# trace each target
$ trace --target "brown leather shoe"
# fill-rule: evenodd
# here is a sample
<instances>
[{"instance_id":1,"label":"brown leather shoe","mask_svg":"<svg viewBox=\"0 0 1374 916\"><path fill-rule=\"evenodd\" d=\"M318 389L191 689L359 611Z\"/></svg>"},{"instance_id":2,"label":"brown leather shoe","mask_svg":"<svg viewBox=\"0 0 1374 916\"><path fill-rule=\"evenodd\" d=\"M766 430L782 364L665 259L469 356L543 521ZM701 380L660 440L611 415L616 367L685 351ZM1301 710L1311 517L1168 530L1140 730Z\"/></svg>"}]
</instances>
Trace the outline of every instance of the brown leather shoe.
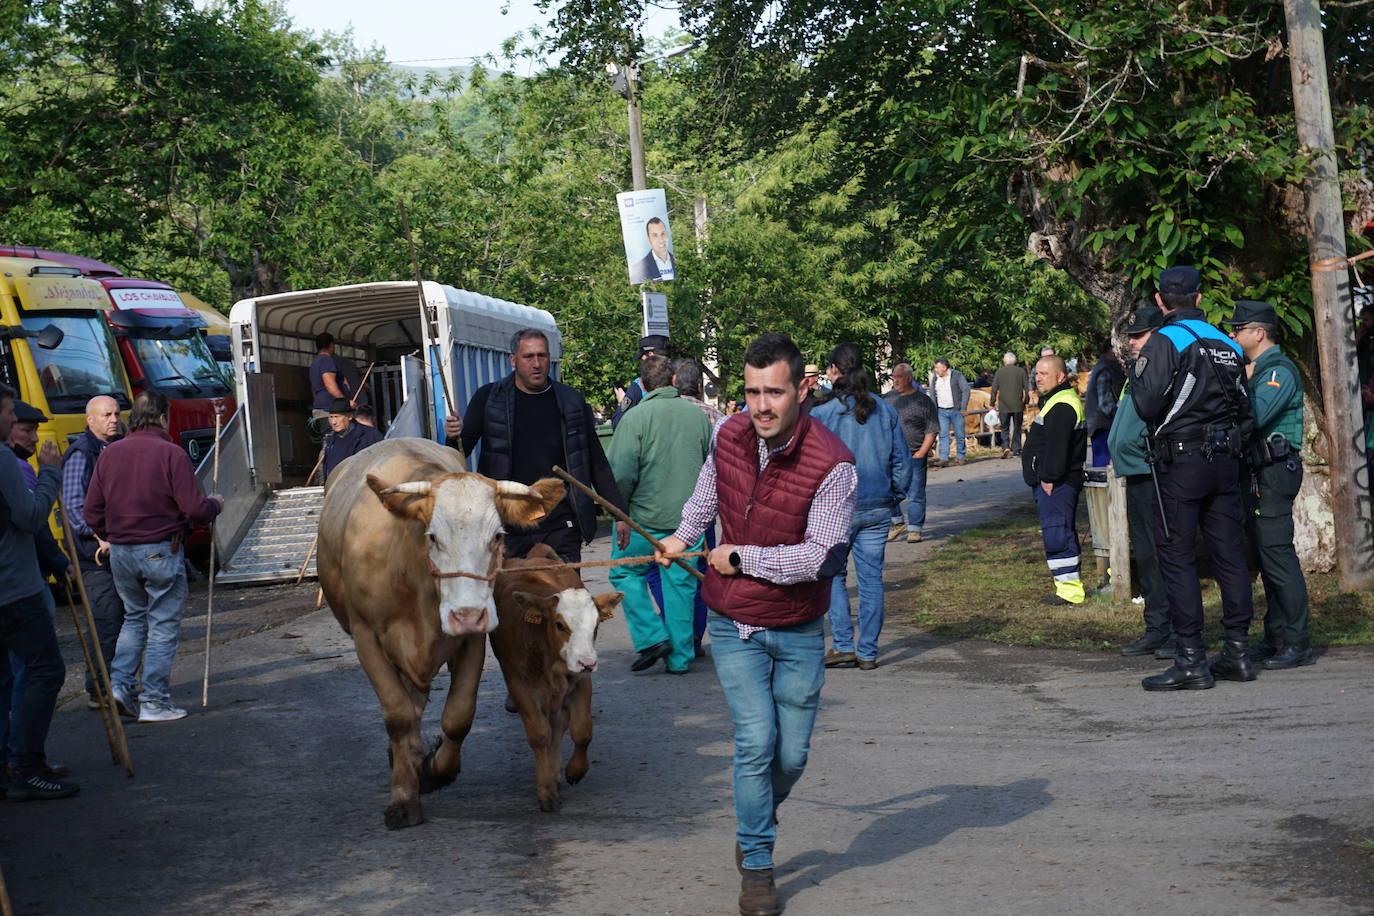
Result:
<instances>
[{"instance_id":1,"label":"brown leather shoe","mask_svg":"<svg viewBox=\"0 0 1374 916\"><path fill-rule=\"evenodd\" d=\"M739 907L741 916L777 916L782 913L782 904L777 892L773 877L773 869L760 869L762 870L748 869L744 870L739 898Z\"/></svg>"},{"instance_id":2,"label":"brown leather shoe","mask_svg":"<svg viewBox=\"0 0 1374 916\"><path fill-rule=\"evenodd\" d=\"M855 652L841 652L834 650L829 650L824 657L824 667L829 668L852 668L857 666L858 662Z\"/></svg>"}]
</instances>

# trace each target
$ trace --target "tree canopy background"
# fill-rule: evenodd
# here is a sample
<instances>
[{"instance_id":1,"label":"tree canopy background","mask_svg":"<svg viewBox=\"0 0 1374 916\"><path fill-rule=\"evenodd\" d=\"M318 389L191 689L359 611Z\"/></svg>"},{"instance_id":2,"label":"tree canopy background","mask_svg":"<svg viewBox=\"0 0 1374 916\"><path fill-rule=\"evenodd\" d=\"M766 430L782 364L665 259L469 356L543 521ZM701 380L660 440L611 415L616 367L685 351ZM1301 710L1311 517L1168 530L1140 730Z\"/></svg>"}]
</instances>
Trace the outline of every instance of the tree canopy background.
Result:
<instances>
[{"instance_id":1,"label":"tree canopy background","mask_svg":"<svg viewBox=\"0 0 1374 916\"><path fill-rule=\"evenodd\" d=\"M1196 262L1208 277L1210 310L1243 296L1275 300L1288 330L1305 338L1312 323L1296 192L1306 165L1294 141L1280 6L1256 0L1118 5L991 0L825 3L814 0L683 0L682 19L694 51L643 69L641 87L650 185L667 188L680 279L666 284L675 348L720 364L726 393L737 393L744 346L761 330L787 331L816 363L840 340L860 343L883 375L904 358L921 369L942 354L967 372L996 365L1002 351L1084 353L1169 263ZM513 42L485 65L442 71L402 70L346 36L307 35L263 0L43 0L8 10L0 24L0 240L86 254L187 289L224 308L245 295L412 276L396 205L406 203L425 278L551 310L566 333L565 377L603 407L632 373L640 298L627 279L613 195L630 186L625 103L605 81L604 64L651 56L660 45L639 36L640 0L548 0L549 32ZM1351 209L1370 208L1370 181L1360 167L1371 145L1370 7L1327 5L1333 100Z\"/></svg>"}]
</instances>

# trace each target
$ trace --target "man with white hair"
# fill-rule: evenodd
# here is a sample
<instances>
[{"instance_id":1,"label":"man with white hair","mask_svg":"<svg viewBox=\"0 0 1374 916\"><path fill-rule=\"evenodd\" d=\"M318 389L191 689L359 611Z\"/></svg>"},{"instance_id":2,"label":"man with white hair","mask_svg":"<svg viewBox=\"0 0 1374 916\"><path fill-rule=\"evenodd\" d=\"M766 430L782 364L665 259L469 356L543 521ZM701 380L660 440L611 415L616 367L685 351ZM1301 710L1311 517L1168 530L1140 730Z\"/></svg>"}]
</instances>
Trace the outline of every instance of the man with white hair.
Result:
<instances>
[{"instance_id":1,"label":"man with white hair","mask_svg":"<svg viewBox=\"0 0 1374 916\"><path fill-rule=\"evenodd\" d=\"M1008 350L1003 356L1003 363L994 376L990 391L990 407L996 410L1001 421L1002 439L1002 459L1020 455L1025 404L1027 400L1028 384L1027 371L1018 365L1016 355Z\"/></svg>"}]
</instances>

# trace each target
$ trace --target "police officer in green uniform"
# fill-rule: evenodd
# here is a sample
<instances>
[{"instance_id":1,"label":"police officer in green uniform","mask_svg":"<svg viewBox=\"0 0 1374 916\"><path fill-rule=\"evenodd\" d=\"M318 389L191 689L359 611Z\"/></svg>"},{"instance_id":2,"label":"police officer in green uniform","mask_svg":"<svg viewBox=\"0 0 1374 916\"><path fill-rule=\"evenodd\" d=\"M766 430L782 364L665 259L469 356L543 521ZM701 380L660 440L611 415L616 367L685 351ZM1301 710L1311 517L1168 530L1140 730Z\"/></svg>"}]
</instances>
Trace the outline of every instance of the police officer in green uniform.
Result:
<instances>
[{"instance_id":1,"label":"police officer in green uniform","mask_svg":"<svg viewBox=\"0 0 1374 916\"><path fill-rule=\"evenodd\" d=\"M1297 368L1281 351L1275 341L1277 318L1275 308L1266 302L1237 301L1232 318L1225 322L1247 358L1248 384L1255 416L1255 429L1245 489L1246 529L1264 584L1267 608L1264 620L1264 640L1254 653L1266 669L1288 669L1314 663L1310 649L1308 589L1294 548L1293 502L1302 482L1303 470L1299 454L1303 428L1303 389Z\"/></svg>"}]
</instances>

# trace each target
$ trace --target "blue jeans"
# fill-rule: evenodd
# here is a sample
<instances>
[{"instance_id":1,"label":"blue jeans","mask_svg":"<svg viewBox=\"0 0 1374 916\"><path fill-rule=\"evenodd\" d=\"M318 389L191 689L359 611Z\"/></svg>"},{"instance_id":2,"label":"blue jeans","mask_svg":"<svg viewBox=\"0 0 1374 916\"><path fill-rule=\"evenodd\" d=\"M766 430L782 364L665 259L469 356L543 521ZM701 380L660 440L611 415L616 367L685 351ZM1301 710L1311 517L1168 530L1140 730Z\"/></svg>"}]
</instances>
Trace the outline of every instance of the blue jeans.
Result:
<instances>
[{"instance_id":1,"label":"blue jeans","mask_svg":"<svg viewBox=\"0 0 1374 916\"><path fill-rule=\"evenodd\" d=\"M49 602L39 592L0 607L0 680L8 680L11 653L24 663L24 686L12 716L12 727L7 741L12 740L15 749L8 762L23 775L32 775L47 765L44 748L56 701L65 677L65 666L57 640L52 618L48 611Z\"/></svg>"},{"instance_id":2,"label":"blue jeans","mask_svg":"<svg viewBox=\"0 0 1374 916\"><path fill-rule=\"evenodd\" d=\"M744 856L744 867L751 869L772 868L772 852L776 837L775 811L787 797L805 768L824 678L824 632L821 618L798 626L761 630L743 641L732 620L714 611L707 618L714 665L731 710L734 729L733 793L737 820L737 839Z\"/></svg>"},{"instance_id":3,"label":"blue jeans","mask_svg":"<svg viewBox=\"0 0 1374 916\"><path fill-rule=\"evenodd\" d=\"M927 474L929 457L912 458L913 469L907 492L907 518L909 528L918 531L923 530L926 518L926 509L927 505L926 492ZM902 519L899 505L891 521L895 524L900 524Z\"/></svg>"},{"instance_id":4,"label":"blue jeans","mask_svg":"<svg viewBox=\"0 0 1374 916\"><path fill-rule=\"evenodd\" d=\"M170 676L178 645L179 629L187 594L187 582L182 552L172 552L171 540L153 544L133 545L111 544L110 565L116 588L124 605L125 617L117 642L111 677L114 687L131 698L138 690L138 667L143 664L143 688L139 698L141 703L170 704Z\"/></svg>"},{"instance_id":5,"label":"blue jeans","mask_svg":"<svg viewBox=\"0 0 1374 916\"><path fill-rule=\"evenodd\" d=\"M886 509L856 511L852 524L848 549L854 560L859 594L857 656L864 660L875 660L878 652L878 640L884 621L883 565L891 512ZM832 580L830 604L828 614L834 651L855 652L855 635L846 583L847 559L839 574Z\"/></svg>"},{"instance_id":6,"label":"blue jeans","mask_svg":"<svg viewBox=\"0 0 1374 916\"><path fill-rule=\"evenodd\" d=\"M954 438L955 442L957 458L963 461L966 451L965 420L960 411L952 408L937 408L939 429L938 438L938 450L940 460L944 461L950 458L950 437Z\"/></svg>"}]
</instances>

